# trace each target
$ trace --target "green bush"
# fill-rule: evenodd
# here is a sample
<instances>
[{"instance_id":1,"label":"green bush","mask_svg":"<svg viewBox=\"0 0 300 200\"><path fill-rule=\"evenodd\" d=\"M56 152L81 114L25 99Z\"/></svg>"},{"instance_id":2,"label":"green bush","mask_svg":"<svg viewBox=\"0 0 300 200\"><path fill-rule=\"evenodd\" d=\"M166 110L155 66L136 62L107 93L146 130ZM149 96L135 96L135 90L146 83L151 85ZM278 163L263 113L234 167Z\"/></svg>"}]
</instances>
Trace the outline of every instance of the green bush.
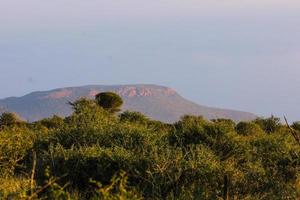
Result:
<instances>
[{"instance_id":1,"label":"green bush","mask_svg":"<svg viewBox=\"0 0 300 200\"><path fill-rule=\"evenodd\" d=\"M39 121L33 124L36 125L40 125L45 127L49 129L58 129L64 126L64 119L61 117L54 115L53 117L44 119Z\"/></svg>"},{"instance_id":2,"label":"green bush","mask_svg":"<svg viewBox=\"0 0 300 200\"><path fill-rule=\"evenodd\" d=\"M6 129L0 132L0 177L6 177L10 175L20 172L15 170L21 170L25 168L24 163L27 156L31 151L36 137L36 134L30 130L25 128L14 127L10 129Z\"/></svg>"},{"instance_id":3,"label":"green bush","mask_svg":"<svg viewBox=\"0 0 300 200\"><path fill-rule=\"evenodd\" d=\"M150 121L146 116L139 112L134 112L126 111L120 114L120 121L123 122L128 122L135 123L143 125L148 125L146 124Z\"/></svg>"},{"instance_id":4,"label":"green bush","mask_svg":"<svg viewBox=\"0 0 300 200\"><path fill-rule=\"evenodd\" d=\"M255 123L251 122L239 122L236 126L236 132L240 135L249 136L254 135L258 135L262 133L263 133L263 132L259 125Z\"/></svg>"},{"instance_id":5,"label":"green bush","mask_svg":"<svg viewBox=\"0 0 300 200\"><path fill-rule=\"evenodd\" d=\"M268 118L258 118L253 121L253 122L257 124L267 133L273 133L275 132L282 126L280 122L280 118L279 118L272 116Z\"/></svg>"}]
</instances>

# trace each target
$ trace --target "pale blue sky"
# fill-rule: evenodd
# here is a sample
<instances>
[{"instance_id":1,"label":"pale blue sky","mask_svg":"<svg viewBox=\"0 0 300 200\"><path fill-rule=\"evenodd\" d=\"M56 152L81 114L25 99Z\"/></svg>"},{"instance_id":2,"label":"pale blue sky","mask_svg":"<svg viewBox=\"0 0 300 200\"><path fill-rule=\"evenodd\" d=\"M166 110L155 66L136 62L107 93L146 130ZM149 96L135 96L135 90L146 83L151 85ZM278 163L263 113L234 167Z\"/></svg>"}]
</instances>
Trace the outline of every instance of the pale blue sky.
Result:
<instances>
[{"instance_id":1,"label":"pale blue sky","mask_svg":"<svg viewBox=\"0 0 300 200\"><path fill-rule=\"evenodd\" d=\"M281 116L285 114L291 120L300 120L300 96L299 92L300 80L300 2L289 0L282 1L270 0L262 0L242 1L238 0L224 1L210 0L206 3L198 0L154 0L150 1L132 0L113 1L95 0L28 0L24 1L14 0L0 0L0 98L11 96L19 96L35 90L45 90L59 87L92 84L107 84L150 83L170 86L186 97L200 104L244 110L263 115L275 114Z\"/></svg>"}]
</instances>

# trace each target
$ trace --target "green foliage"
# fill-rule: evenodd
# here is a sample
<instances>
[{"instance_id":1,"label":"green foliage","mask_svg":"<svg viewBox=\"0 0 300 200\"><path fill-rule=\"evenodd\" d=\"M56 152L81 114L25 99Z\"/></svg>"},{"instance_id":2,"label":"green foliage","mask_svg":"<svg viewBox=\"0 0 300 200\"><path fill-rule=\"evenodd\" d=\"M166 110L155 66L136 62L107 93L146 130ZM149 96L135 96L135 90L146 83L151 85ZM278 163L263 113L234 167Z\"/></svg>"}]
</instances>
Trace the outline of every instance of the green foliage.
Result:
<instances>
[{"instance_id":1,"label":"green foliage","mask_svg":"<svg viewBox=\"0 0 300 200\"><path fill-rule=\"evenodd\" d=\"M56 115L52 116L54 117L44 119L37 122L36 123L36 124L40 124L40 125L44 126L49 129L57 129L63 126L64 124L64 120L63 118Z\"/></svg>"},{"instance_id":2,"label":"green foliage","mask_svg":"<svg viewBox=\"0 0 300 200\"><path fill-rule=\"evenodd\" d=\"M36 134L34 133L30 130L26 128L25 128L14 127L10 129L6 129L0 132L0 176L5 177L12 175L17 172L16 170L25 168L24 164L24 162L27 155L30 151L30 150L33 146L34 140L36 138Z\"/></svg>"},{"instance_id":3,"label":"green foliage","mask_svg":"<svg viewBox=\"0 0 300 200\"><path fill-rule=\"evenodd\" d=\"M118 95L112 92L104 92L96 95L96 101L98 105L112 113L121 111L120 110L121 105L122 107L123 102L122 98Z\"/></svg>"},{"instance_id":4,"label":"green foliage","mask_svg":"<svg viewBox=\"0 0 300 200\"><path fill-rule=\"evenodd\" d=\"M12 127L16 125L21 124L22 121L20 117L15 113L12 113L7 112L3 113L0 117L0 129L2 129L6 127Z\"/></svg>"},{"instance_id":5,"label":"green foliage","mask_svg":"<svg viewBox=\"0 0 300 200\"><path fill-rule=\"evenodd\" d=\"M170 144L174 145L185 146L192 144L200 144L202 140L204 140L207 136L203 125L207 123L203 118L204 117L188 116L183 116L181 120L179 122L175 123L175 129L173 133L171 133L169 138Z\"/></svg>"},{"instance_id":6,"label":"green foliage","mask_svg":"<svg viewBox=\"0 0 300 200\"><path fill-rule=\"evenodd\" d=\"M182 199L222 199L224 187L224 177L228 177L228 190L230 199L300 199L300 148L286 126L281 125L277 118L258 119L252 122L235 122L225 119L206 120L202 117L196 116L185 116L179 121L173 124L167 124L149 119L140 113L127 111L117 116L113 114L121 104L113 104L107 107L99 106L98 101L83 99L71 103L74 112L64 119L56 116L29 124L24 123L9 115L3 117L0 133L0 199L57 199L61 200L98 199L108 200L145 199L153 200L164 199L169 200ZM298 123L294 123L292 127L298 131Z\"/></svg>"},{"instance_id":7,"label":"green foliage","mask_svg":"<svg viewBox=\"0 0 300 200\"><path fill-rule=\"evenodd\" d=\"M93 198L93 199L110 200L141 200L143 199L140 194L133 190L129 190L127 185L128 181L128 177L127 177L125 172L121 172L118 176L114 176L111 180L110 184L106 186L104 186L100 183L96 181L90 181L93 183L97 186L96 193L96 194Z\"/></svg>"},{"instance_id":8,"label":"green foliage","mask_svg":"<svg viewBox=\"0 0 300 200\"><path fill-rule=\"evenodd\" d=\"M271 117L267 118L263 119L265 118L256 118L258 119L254 120L254 123L258 124L266 133L273 133L275 132L281 127L280 118L275 117L272 115Z\"/></svg>"},{"instance_id":9,"label":"green foliage","mask_svg":"<svg viewBox=\"0 0 300 200\"><path fill-rule=\"evenodd\" d=\"M139 112L134 112L126 111L120 114L120 121L123 122L127 122L136 123L140 124L145 125L150 121L146 116Z\"/></svg>"},{"instance_id":10,"label":"green foliage","mask_svg":"<svg viewBox=\"0 0 300 200\"><path fill-rule=\"evenodd\" d=\"M73 128L73 129L82 131L87 132L91 129L102 129L106 127L111 126L112 123L114 123L115 117L110 115L110 113L105 110L101 107L98 106L95 101L86 99L81 99L71 104L73 105L74 113L70 116L65 119L65 122L69 128Z\"/></svg>"},{"instance_id":11,"label":"green foliage","mask_svg":"<svg viewBox=\"0 0 300 200\"><path fill-rule=\"evenodd\" d=\"M236 132L240 135L248 136L253 135L257 135L263 133L263 132L259 125L255 123L251 122L239 122L236 127Z\"/></svg>"},{"instance_id":12,"label":"green foliage","mask_svg":"<svg viewBox=\"0 0 300 200\"><path fill-rule=\"evenodd\" d=\"M214 119L211 121L217 124L222 124L232 130L235 128L236 124L233 120L229 119L225 119L219 118L221 119Z\"/></svg>"},{"instance_id":13,"label":"green foliage","mask_svg":"<svg viewBox=\"0 0 300 200\"><path fill-rule=\"evenodd\" d=\"M300 121L296 122L294 122L292 126L292 128L293 128L298 131L300 131Z\"/></svg>"}]
</instances>

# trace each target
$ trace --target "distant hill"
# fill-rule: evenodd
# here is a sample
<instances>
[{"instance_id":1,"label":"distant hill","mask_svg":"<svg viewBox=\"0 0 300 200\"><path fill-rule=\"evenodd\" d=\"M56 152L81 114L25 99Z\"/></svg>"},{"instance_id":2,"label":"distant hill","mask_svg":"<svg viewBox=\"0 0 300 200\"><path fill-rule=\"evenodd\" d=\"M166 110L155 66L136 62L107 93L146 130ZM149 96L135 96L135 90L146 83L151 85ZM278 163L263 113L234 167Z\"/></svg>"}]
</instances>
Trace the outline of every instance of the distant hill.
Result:
<instances>
[{"instance_id":1,"label":"distant hill","mask_svg":"<svg viewBox=\"0 0 300 200\"><path fill-rule=\"evenodd\" d=\"M180 117L186 114L201 115L208 119L217 118L228 118L237 121L254 119L256 116L250 113L239 111L215 108L199 105L183 98L174 90L167 87L152 85L118 85L114 86L92 85L87 86L62 88L49 91L35 92L29 94L21 97L12 97L0 100L0 112L8 111L17 113L24 119L30 121L34 121L54 115L66 116L70 115L72 111L67 102L79 99L80 97L93 98L98 92L111 91L118 93L123 98L124 102L123 110L139 111L153 119L160 120L166 122L174 122L180 119Z\"/></svg>"}]
</instances>

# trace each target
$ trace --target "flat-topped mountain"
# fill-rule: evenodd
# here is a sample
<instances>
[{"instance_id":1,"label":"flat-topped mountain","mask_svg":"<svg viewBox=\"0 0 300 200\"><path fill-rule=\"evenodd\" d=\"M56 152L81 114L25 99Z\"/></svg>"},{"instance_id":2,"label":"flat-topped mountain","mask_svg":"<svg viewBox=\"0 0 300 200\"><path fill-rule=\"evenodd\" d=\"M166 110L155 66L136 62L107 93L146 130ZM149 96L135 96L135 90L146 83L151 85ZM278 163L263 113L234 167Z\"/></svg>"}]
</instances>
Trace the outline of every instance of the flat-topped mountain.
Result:
<instances>
[{"instance_id":1,"label":"flat-topped mountain","mask_svg":"<svg viewBox=\"0 0 300 200\"><path fill-rule=\"evenodd\" d=\"M8 111L11 112L15 112L28 121L34 121L54 115L66 116L71 114L72 110L68 102L77 100L81 97L92 98L98 93L108 91L112 91L120 95L124 101L123 110L138 111L153 119L160 120L166 122L173 122L179 120L181 116L186 114L197 115L201 115L208 119L217 118L228 118L237 121L254 119L256 116L250 113L239 111L215 108L199 105L183 98L173 89L166 87L154 85L117 85L113 86L93 85L87 86L62 88L49 91L35 92L29 94L21 97L12 97L0 100L0 112Z\"/></svg>"}]
</instances>

